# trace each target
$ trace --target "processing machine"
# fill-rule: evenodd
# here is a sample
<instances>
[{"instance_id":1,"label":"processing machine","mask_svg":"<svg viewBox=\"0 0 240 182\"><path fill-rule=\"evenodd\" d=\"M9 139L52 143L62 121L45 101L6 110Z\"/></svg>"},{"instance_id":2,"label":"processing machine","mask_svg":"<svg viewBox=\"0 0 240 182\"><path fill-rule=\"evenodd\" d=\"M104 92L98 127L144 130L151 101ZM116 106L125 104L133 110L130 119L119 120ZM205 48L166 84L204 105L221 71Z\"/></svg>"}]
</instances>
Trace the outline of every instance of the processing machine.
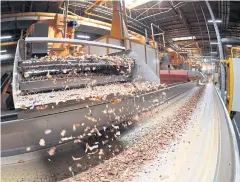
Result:
<instances>
[{"instance_id":1,"label":"processing machine","mask_svg":"<svg viewBox=\"0 0 240 182\"><path fill-rule=\"evenodd\" d=\"M76 143L91 135L97 135L107 127L114 125L116 123L128 120L135 117L139 112L144 111L163 103L168 100L194 87L197 83L191 82L182 84L165 86L147 79L150 73L146 76L143 70L151 69L148 66L143 64L135 52L131 50L122 50L116 54L102 55L89 55L81 52L68 55L64 57L58 56L30 57L26 53L28 39L24 40L19 40L16 52L13 71L12 92L15 109L10 111L3 111L1 116L2 136L2 157L14 156L31 152L47 150L53 146L62 147L70 143L74 145ZM103 44L101 46L120 48L110 44L107 45ZM89 44L99 44L93 41L89 41ZM48 154L44 151L43 155ZM64 39L63 41L68 41L68 39Z\"/></svg>"},{"instance_id":2,"label":"processing machine","mask_svg":"<svg viewBox=\"0 0 240 182\"><path fill-rule=\"evenodd\" d=\"M180 83L166 86L160 84L160 67L157 46L147 45L142 35L139 39L134 39L127 35L137 35L133 32L128 31L126 26L127 22L118 10L118 1L113 1L113 19L110 34L93 41L73 39L75 27L68 27L63 23L63 19L71 19L75 18L83 23L91 20L67 15L54 14L54 19L41 21L31 26L28 31L30 36L18 41L14 62L12 81L12 96L14 105L12 110L3 110L1 115L2 139L1 153L3 164L6 157L13 157L12 162L17 162L20 154L32 154L37 151L46 156L49 148L55 147L59 150L70 144L71 147L92 135L101 135L105 128L112 127L117 123L130 120L140 112L148 110L165 102L172 98L185 92L196 86L195 82ZM76 44L80 51L74 49ZM51 47L48 53L48 46Z\"/></svg>"}]
</instances>

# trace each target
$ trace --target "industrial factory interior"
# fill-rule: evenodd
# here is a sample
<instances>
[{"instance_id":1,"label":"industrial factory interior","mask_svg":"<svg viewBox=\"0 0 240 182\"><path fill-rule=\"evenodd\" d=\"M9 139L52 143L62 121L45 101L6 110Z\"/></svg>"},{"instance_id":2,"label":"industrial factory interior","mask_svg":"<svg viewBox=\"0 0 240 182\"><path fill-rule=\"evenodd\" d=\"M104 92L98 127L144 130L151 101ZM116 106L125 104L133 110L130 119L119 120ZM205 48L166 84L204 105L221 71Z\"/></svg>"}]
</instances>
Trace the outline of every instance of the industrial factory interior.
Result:
<instances>
[{"instance_id":1,"label":"industrial factory interior","mask_svg":"<svg viewBox=\"0 0 240 182\"><path fill-rule=\"evenodd\" d=\"M214 182L240 182L240 10L240 1L180 0L77 0L51 0L49 1L1 1L1 159L1 182L8 182Z\"/></svg>"}]
</instances>

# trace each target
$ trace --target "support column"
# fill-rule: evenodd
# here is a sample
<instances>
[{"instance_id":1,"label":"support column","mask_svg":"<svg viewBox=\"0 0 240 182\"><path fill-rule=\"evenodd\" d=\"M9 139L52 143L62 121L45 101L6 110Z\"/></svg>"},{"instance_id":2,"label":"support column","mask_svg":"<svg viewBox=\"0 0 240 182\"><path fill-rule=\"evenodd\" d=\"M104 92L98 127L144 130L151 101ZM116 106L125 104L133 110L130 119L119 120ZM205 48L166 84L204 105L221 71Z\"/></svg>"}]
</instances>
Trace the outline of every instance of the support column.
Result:
<instances>
[{"instance_id":1,"label":"support column","mask_svg":"<svg viewBox=\"0 0 240 182\"><path fill-rule=\"evenodd\" d=\"M121 1L112 1L113 7L112 24L110 35L118 39L128 38L128 32L126 24L126 19L124 19L123 14L124 14L123 11L124 11L122 6Z\"/></svg>"}]
</instances>

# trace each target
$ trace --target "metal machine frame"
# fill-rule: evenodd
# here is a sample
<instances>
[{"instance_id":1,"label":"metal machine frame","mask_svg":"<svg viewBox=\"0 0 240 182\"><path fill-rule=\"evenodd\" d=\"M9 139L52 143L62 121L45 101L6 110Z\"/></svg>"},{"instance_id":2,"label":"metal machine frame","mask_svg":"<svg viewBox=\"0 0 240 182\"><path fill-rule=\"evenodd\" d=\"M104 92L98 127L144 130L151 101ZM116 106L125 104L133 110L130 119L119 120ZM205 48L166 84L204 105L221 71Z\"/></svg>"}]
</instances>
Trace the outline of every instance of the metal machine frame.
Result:
<instances>
[{"instance_id":1,"label":"metal machine frame","mask_svg":"<svg viewBox=\"0 0 240 182\"><path fill-rule=\"evenodd\" d=\"M234 59L233 50L240 50L240 48L238 47L232 47L231 50L231 58L227 60L223 60L220 62L226 63L226 81L227 79L226 85L226 89L227 93L226 98L226 105L229 113L230 115L233 110L232 110L234 95L234 84L235 86L234 79L234 75L237 74L234 70L233 59Z\"/></svg>"}]
</instances>

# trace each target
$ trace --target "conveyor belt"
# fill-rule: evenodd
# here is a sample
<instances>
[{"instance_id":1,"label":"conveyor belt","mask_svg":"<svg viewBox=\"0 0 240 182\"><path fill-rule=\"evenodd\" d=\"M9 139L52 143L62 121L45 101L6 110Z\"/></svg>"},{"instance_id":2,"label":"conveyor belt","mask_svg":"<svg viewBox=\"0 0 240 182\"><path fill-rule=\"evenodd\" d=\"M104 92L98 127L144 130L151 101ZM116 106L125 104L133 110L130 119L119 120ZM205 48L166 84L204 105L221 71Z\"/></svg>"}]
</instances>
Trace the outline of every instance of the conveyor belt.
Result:
<instances>
[{"instance_id":1,"label":"conveyor belt","mask_svg":"<svg viewBox=\"0 0 240 182\"><path fill-rule=\"evenodd\" d=\"M172 144L164 155L164 151L158 153L162 158L157 157L155 161L148 160L146 166L139 166L138 171L143 170L143 174L139 173L137 174L139 178L135 178L131 181L137 182L143 180L148 181L159 181L163 180L167 182L178 181L199 181L210 182L214 181L225 182L239 182L239 162L238 149L236 146L236 141L231 124L224 105L221 101L219 96L212 85L208 85L204 94L204 98L197 106L187 130L186 133L179 138L178 142ZM54 178L60 180L66 178L62 173L68 171L67 169L71 164L79 161L74 161L69 163L65 161L60 161L63 157L67 160L80 155L79 153L81 149L79 149L72 153L70 151L69 156L57 156L53 162L46 159L35 162L34 161L16 165L14 169L11 166L7 165L3 167L5 179L36 179L46 181L52 179L53 174L60 174ZM134 131L141 136L140 132L152 132L148 129L153 122L158 123L163 114L167 113L166 109L159 113L153 116L147 124L142 126ZM142 102L143 97L142 95L134 99L139 99L137 100L132 100L129 97L129 102L140 103L148 107L152 105L148 101L156 98L156 91L150 95L144 94L145 102ZM178 93L185 93L184 88L188 87L187 91L196 86L189 83L177 88ZM10 171L12 172L18 172L16 177L10 177L5 173ZM166 93L168 94L172 92L173 95L165 99L169 99L175 96L176 94L173 88L169 88L170 92ZM83 165L88 165L91 160L83 161L83 158L79 163ZM29 174L21 171L22 166L23 168L35 173ZM31 151L28 156L30 158L39 157ZM65 179L68 180L75 180L82 179L75 175L74 179ZM172 106L178 103L173 98L172 102ZM10 156L16 160L18 156ZM6 163L5 156L2 160ZM54 125L54 129L59 127ZM116 141L122 145L121 141ZM71 172L69 174L67 178L71 176ZM135 135L132 139L136 140ZM153 149L149 148L149 150L155 150L155 148ZM43 150L42 154L47 152ZM50 175L48 170L52 171ZM42 127L42 131L46 128ZM62 148L62 146L58 146L58 148ZM81 174L81 170L77 172ZM24 173L21 177L20 173ZM186 95L191 93L189 93L181 95ZM57 168L58 165L62 167ZM40 171L36 173L33 171ZM44 122L43 125L47 126ZM43 132L41 135L44 136ZM136 107L133 103L132 105Z\"/></svg>"},{"instance_id":2,"label":"conveyor belt","mask_svg":"<svg viewBox=\"0 0 240 182\"><path fill-rule=\"evenodd\" d=\"M112 104L112 102L102 103L97 104L93 102L86 107L86 104L76 105L48 111L50 112L42 111L34 112L27 112L23 111L18 113L18 117L23 119L8 121L1 123L2 131L1 135L2 141L2 146L1 153L3 157L24 153L26 153L26 147L31 147L31 151L35 151L38 150L59 144L59 140L61 139L60 134L62 130L66 130L68 135L69 136L83 133L84 128L80 127L73 131L73 124L82 123L91 128L97 125L100 129L104 125L110 124L114 122L123 121L135 116L138 112L143 111L162 103L167 100L173 97L189 90L196 86L195 82L186 83L177 85L163 89L133 97L124 98L119 104ZM39 140L43 137L45 129L46 130L53 127L55 131L45 137L46 145L43 147L39 146ZM91 118L95 118L98 122L94 122L88 119L89 108L91 111ZM114 113L104 114L103 110L114 111Z\"/></svg>"}]
</instances>

